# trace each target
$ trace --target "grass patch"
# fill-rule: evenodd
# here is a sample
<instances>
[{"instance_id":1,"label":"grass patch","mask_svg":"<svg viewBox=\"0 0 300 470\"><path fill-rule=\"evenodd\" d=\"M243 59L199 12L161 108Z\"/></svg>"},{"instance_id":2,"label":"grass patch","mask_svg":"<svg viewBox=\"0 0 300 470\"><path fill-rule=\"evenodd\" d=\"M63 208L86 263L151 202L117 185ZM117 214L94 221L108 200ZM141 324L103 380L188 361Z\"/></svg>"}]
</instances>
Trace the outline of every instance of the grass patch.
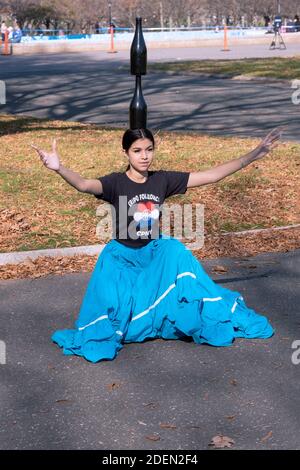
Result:
<instances>
[{"instance_id":1,"label":"grass patch","mask_svg":"<svg viewBox=\"0 0 300 470\"><path fill-rule=\"evenodd\" d=\"M241 172L236 173L230 178L232 179L226 178L219 183L222 191L229 191L236 190L240 192L247 191L254 188L259 184L263 185L264 184L266 185L271 182L268 178L262 177L259 171L255 170L252 165L247 173Z\"/></svg>"},{"instance_id":2,"label":"grass patch","mask_svg":"<svg viewBox=\"0 0 300 470\"><path fill-rule=\"evenodd\" d=\"M234 60L212 60L190 61L184 61L160 63L151 63L149 67L154 71L190 72L202 74L208 74L217 75L221 74L233 78L241 75L251 77L261 77L292 80L295 79L300 79L300 56L296 56L291 58L285 58L281 57Z\"/></svg>"},{"instance_id":3,"label":"grass patch","mask_svg":"<svg viewBox=\"0 0 300 470\"><path fill-rule=\"evenodd\" d=\"M125 171L127 164L121 148L123 130L103 129L95 125L67 122L42 120L24 117L0 115L0 144L2 153L0 167L0 221L1 225L0 252L28 250L103 243L96 235L96 227L101 218L96 215L97 207L101 202L91 195L79 193L54 172L47 170L31 147L31 142L47 150L51 148L51 139L56 136L62 164L87 178L95 178L113 171ZM299 185L300 145L293 143L282 143L271 155L228 177L217 184L189 189L186 194L172 197L166 202L203 203L205 208L205 230L207 234L217 234L223 230L230 231L299 223ZM162 169L193 172L212 167L249 152L258 144L259 139L226 138L201 135L162 132L151 169L155 170Z\"/></svg>"},{"instance_id":4,"label":"grass patch","mask_svg":"<svg viewBox=\"0 0 300 470\"><path fill-rule=\"evenodd\" d=\"M266 228L265 224L261 223L257 224L244 222L240 223L234 223L231 221L227 221L229 222L223 222L220 228L221 231L232 232L240 231L257 229L261 229Z\"/></svg>"}]
</instances>

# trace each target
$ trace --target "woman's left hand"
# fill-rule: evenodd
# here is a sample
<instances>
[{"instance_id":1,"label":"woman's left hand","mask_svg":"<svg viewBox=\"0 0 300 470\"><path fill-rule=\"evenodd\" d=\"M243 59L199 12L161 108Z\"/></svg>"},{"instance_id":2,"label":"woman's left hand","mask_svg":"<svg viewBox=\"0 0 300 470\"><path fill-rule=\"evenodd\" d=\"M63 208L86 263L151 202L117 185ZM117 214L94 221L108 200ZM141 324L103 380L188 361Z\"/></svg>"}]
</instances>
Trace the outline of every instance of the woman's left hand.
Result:
<instances>
[{"instance_id":1,"label":"woman's left hand","mask_svg":"<svg viewBox=\"0 0 300 470\"><path fill-rule=\"evenodd\" d=\"M255 151L255 155L253 159L254 160L260 159L264 157L269 151L273 149L277 146L279 142L278 142L281 137L282 131L284 130L284 126L279 126L281 127L274 128L261 142L256 148Z\"/></svg>"}]
</instances>

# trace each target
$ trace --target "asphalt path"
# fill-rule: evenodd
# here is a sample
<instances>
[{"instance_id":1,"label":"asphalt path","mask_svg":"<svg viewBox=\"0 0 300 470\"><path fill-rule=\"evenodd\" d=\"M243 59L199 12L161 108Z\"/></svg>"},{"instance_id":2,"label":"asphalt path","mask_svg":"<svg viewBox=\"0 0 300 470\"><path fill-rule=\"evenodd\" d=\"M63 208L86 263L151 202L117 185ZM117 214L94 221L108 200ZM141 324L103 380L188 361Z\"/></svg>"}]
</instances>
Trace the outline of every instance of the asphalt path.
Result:
<instances>
[{"instance_id":1,"label":"asphalt path","mask_svg":"<svg viewBox=\"0 0 300 470\"><path fill-rule=\"evenodd\" d=\"M92 364L79 357L63 355L61 351L49 338L56 329L72 328L80 307L90 274L71 274L31 280L0 281L0 339L6 343L6 364L0 365L1 380L0 385L0 449L145 449L184 450L207 449L212 438L220 433L235 440L234 449L300 449L300 364L292 364L292 353L300 361L300 354L292 346L293 342L300 339L299 331L300 321L299 306L300 250L293 252L281 254L262 254L251 258L202 261L203 266L215 281L230 289L241 292L248 306L268 317L276 331L272 338L264 340L237 339L232 346L218 348L186 341L172 341L156 340L125 345L115 360ZM225 265L229 270L225 275L213 274L212 267L217 264Z\"/></svg>"},{"instance_id":2,"label":"asphalt path","mask_svg":"<svg viewBox=\"0 0 300 470\"><path fill-rule=\"evenodd\" d=\"M129 120L128 111L134 90L134 77L129 74L129 51L123 51L112 55L100 50L99 53L78 53L26 56L0 57L0 79L5 81L7 89L7 104L0 107L0 112L15 113L44 118L97 123L102 126L127 128ZM295 91L289 82L269 80L261 81L235 80L182 74L156 73L150 72L143 79L143 89L148 108L148 127L154 130L190 131L225 136L262 136L273 127L280 125L288 125L283 139L299 141L299 105L292 103L292 95ZM180 60L195 59L197 55L202 57L198 48L149 50L149 63L180 59ZM205 48L205 54L214 58L213 49L217 57L221 52L219 48ZM252 53L260 56L265 50L265 46L252 46ZM284 51L276 51L271 54L283 55Z\"/></svg>"}]
</instances>

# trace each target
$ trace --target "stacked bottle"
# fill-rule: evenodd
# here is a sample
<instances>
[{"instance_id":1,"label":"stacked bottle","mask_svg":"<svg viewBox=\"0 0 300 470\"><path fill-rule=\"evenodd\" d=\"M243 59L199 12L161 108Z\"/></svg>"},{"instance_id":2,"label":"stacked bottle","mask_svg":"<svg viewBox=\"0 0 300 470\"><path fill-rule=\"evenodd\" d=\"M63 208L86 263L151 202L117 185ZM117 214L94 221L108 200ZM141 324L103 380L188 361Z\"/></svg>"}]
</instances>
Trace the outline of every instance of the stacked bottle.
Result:
<instances>
[{"instance_id":1,"label":"stacked bottle","mask_svg":"<svg viewBox=\"0 0 300 470\"><path fill-rule=\"evenodd\" d=\"M131 63L131 74L136 76L135 92L130 105L129 111L130 129L147 128L147 105L143 97L141 76L147 74L147 50L142 30L142 17L136 17L136 26L135 33L131 47L130 53Z\"/></svg>"}]
</instances>

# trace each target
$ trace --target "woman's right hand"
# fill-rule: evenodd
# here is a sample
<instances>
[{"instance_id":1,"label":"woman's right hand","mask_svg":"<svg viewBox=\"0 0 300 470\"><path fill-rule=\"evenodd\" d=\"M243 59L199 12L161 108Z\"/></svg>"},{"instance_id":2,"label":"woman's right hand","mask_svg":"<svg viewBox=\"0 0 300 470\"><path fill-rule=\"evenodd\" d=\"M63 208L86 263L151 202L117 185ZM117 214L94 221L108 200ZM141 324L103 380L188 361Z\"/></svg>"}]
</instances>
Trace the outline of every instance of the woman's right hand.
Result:
<instances>
[{"instance_id":1,"label":"woman's right hand","mask_svg":"<svg viewBox=\"0 0 300 470\"><path fill-rule=\"evenodd\" d=\"M58 171L60 167L60 160L59 156L57 152L56 143L56 139L54 139L52 143L52 152L48 153L43 150L32 144L31 145L37 152L39 155L41 160L46 167L47 168L51 170Z\"/></svg>"}]
</instances>

